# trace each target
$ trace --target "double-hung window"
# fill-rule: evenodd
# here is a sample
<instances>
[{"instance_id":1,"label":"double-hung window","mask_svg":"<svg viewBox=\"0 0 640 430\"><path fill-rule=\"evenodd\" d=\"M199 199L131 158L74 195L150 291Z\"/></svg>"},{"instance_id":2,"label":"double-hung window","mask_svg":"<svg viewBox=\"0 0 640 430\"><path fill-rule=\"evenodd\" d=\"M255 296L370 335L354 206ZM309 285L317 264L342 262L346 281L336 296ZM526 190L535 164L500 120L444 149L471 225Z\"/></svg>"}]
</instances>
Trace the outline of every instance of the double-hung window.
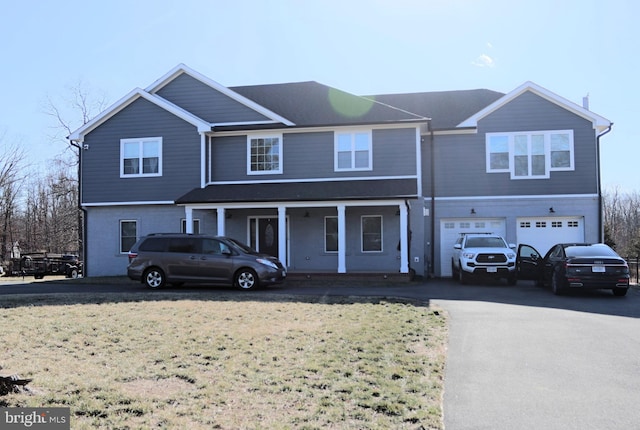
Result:
<instances>
[{"instance_id":1,"label":"double-hung window","mask_svg":"<svg viewBox=\"0 0 640 430\"><path fill-rule=\"evenodd\" d=\"M335 150L334 167L335 171L372 170L372 136L371 131L352 131L350 132L336 132L334 146Z\"/></svg>"},{"instance_id":2,"label":"double-hung window","mask_svg":"<svg viewBox=\"0 0 640 430\"><path fill-rule=\"evenodd\" d=\"M270 135L268 136L248 136L247 143L247 152L248 156L247 165L247 174L251 175L262 174L280 174L283 172L282 165L282 135Z\"/></svg>"},{"instance_id":3,"label":"double-hung window","mask_svg":"<svg viewBox=\"0 0 640 430\"><path fill-rule=\"evenodd\" d=\"M486 171L490 173L509 172L512 179L544 179L549 178L552 171L561 171L574 170L574 143L572 130L556 130L552 131L519 132L507 133L489 133L486 137Z\"/></svg>"},{"instance_id":4,"label":"double-hung window","mask_svg":"<svg viewBox=\"0 0 640 430\"><path fill-rule=\"evenodd\" d=\"M120 176L123 178L133 177L162 176L162 137L155 137L153 138L127 139L121 139L120 164Z\"/></svg>"},{"instance_id":5,"label":"double-hung window","mask_svg":"<svg viewBox=\"0 0 640 430\"><path fill-rule=\"evenodd\" d=\"M382 245L382 216L361 216L362 248L362 252L380 252L383 250Z\"/></svg>"},{"instance_id":6,"label":"double-hung window","mask_svg":"<svg viewBox=\"0 0 640 430\"><path fill-rule=\"evenodd\" d=\"M329 253L334 252L338 252L338 217L328 216L325 219L325 252Z\"/></svg>"},{"instance_id":7,"label":"double-hung window","mask_svg":"<svg viewBox=\"0 0 640 430\"><path fill-rule=\"evenodd\" d=\"M133 246L137 240L137 221L133 220L120 220L120 244L119 248L120 253L128 253Z\"/></svg>"}]
</instances>

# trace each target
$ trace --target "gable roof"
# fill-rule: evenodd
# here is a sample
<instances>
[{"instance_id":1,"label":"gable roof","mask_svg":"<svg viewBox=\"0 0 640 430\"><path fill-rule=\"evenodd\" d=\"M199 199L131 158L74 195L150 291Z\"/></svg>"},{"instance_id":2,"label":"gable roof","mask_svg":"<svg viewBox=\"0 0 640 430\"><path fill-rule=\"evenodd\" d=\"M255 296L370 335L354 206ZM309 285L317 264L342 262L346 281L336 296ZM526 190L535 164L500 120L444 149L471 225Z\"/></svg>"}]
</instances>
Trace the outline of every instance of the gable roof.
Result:
<instances>
[{"instance_id":1,"label":"gable roof","mask_svg":"<svg viewBox=\"0 0 640 430\"><path fill-rule=\"evenodd\" d=\"M182 74L186 74L230 98L267 117L274 121L289 126L295 125L293 122L277 113L268 109L263 105L257 103L232 90L231 88L226 87L207 77L183 64L179 64L160 78L146 88L147 92L154 94L176 78Z\"/></svg>"},{"instance_id":2,"label":"gable roof","mask_svg":"<svg viewBox=\"0 0 640 430\"><path fill-rule=\"evenodd\" d=\"M83 142L84 136L99 126L138 99L142 98L173 114L196 127L199 132L203 132L212 130L210 124L162 98L150 94L140 88L136 88L106 109L97 116L70 134L67 139L76 142Z\"/></svg>"},{"instance_id":3,"label":"gable roof","mask_svg":"<svg viewBox=\"0 0 640 430\"><path fill-rule=\"evenodd\" d=\"M485 89L429 92L398 94L389 94L366 96L380 102L400 108L432 119L432 128L436 130L451 129L456 128L462 121L504 96L502 93Z\"/></svg>"},{"instance_id":4,"label":"gable roof","mask_svg":"<svg viewBox=\"0 0 640 430\"><path fill-rule=\"evenodd\" d=\"M314 81L303 82L248 86L232 87L231 90L244 96L269 109L289 118L298 126L352 125L412 121L427 121L427 117L392 106L377 102L365 97L354 95Z\"/></svg>"},{"instance_id":5,"label":"gable roof","mask_svg":"<svg viewBox=\"0 0 640 430\"><path fill-rule=\"evenodd\" d=\"M603 132L612 125L611 121L588 110L532 82L528 81L512 91L482 109L460 123L457 127L477 127L478 121L500 108L519 96L528 91L533 93L571 112L592 122L595 129L599 132Z\"/></svg>"}]
</instances>

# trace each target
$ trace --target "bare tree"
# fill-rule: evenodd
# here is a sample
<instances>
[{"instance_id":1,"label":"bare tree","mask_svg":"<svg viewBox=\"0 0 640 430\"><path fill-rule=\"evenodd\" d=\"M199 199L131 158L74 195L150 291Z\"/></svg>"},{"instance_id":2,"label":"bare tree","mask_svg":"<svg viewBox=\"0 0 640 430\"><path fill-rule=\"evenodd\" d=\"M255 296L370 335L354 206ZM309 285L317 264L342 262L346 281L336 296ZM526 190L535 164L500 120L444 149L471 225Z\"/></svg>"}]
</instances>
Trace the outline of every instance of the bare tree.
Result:
<instances>
[{"instance_id":1,"label":"bare tree","mask_svg":"<svg viewBox=\"0 0 640 430\"><path fill-rule=\"evenodd\" d=\"M89 89L85 82L79 79L76 84L68 87L68 95L63 99L55 101L48 97L45 107L45 113L54 119L55 124L51 129L55 132L51 137L51 141L64 141L66 145L66 150L70 150L72 154L71 158L62 156L58 159L70 166L77 166L75 179L65 175L63 182L57 182L58 191L52 190L53 194L58 193L60 189L67 190L74 189L76 213L76 228L67 231L74 231L76 236L77 249L82 254L84 248L83 225L83 213L80 208L79 182L80 174L80 158L81 144L67 139L72 132L88 122L107 107L106 96ZM75 180L75 187L70 187L69 180Z\"/></svg>"},{"instance_id":2,"label":"bare tree","mask_svg":"<svg viewBox=\"0 0 640 430\"><path fill-rule=\"evenodd\" d=\"M0 146L2 149L0 156L0 257L3 261L7 259L13 242L14 230L14 218L16 218L18 211L18 199L19 193L26 175L25 154L24 150L17 144L5 144ZM0 139L0 144L4 139L4 134Z\"/></svg>"},{"instance_id":3,"label":"bare tree","mask_svg":"<svg viewBox=\"0 0 640 430\"><path fill-rule=\"evenodd\" d=\"M610 241L615 244L615 249L621 254L626 256L635 257L640 256L640 194L637 192L621 192L619 188L614 189L603 192L603 203L604 227Z\"/></svg>"}]
</instances>

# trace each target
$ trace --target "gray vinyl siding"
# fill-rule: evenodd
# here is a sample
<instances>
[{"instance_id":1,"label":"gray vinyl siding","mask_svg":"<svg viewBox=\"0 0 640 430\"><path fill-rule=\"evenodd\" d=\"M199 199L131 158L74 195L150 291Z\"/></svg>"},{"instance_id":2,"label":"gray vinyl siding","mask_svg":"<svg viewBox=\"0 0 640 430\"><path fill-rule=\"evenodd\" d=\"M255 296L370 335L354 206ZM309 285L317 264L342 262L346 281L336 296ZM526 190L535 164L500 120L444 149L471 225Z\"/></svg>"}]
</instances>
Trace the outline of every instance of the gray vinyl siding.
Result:
<instances>
[{"instance_id":1,"label":"gray vinyl siding","mask_svg":"<svg viewBox=\"0 0 640 430\"><path fill-rule=\"evenodd\" d=\"M208 122L215 123L228 123L245 122L266 121L270 119L261 114L190 76L182 74L158 91L157 94Z\"/></svg>"},{"instance_id":2,"label":"gray vinyl siding","mask_svg":"<svg viewBox=\"0 0 640 430\"><path fill-rule=\"evenodd\" d=\"M435 135L435 188L437 197L531 195L578 194L593 194L597 192L597 153L595 132L590 122L534 94L527 92L481 120L476 134L442 135ZM524 179L512 180L509 173L486 173L486 148L485 133L525 131L537 130L574 130L574 171L551 171L549 179ZM425 172L423 179L423 189L429 193L431 172L430 155L431 149L428 142L423 150L423 164Z\"/></svg>"},{"instance_id":3,"label":"gray vinyl siding","mask_svg":"<svg viewBox=\"0 0 640 430\"><path fill-rule=\"evenodd\" d=\"M212 138L211 163L211 181L276 180L337 178L417 175L416 158L416 133L414 129L392 129L372 130L372 155L373 171L334 172L334 132L288 133L283 134L283 174L247 175L247 135Z\"/></svg>"},{"instance_id":4,"label":"gray vinyl siding","mask_svg":"<svg viewBox=\"0 0 640 430\"><path fill-rule=\"evenodd\" d=\"M200 161L201 139L195 127L170 113L143 99L138 99L87 135L84 143L90 146L82 152L82 203L162 201L172 201L194 188L200 186ZM162 137L162 177L120 178L120 140L125 138Z\"/></svg>"}]
</instances>

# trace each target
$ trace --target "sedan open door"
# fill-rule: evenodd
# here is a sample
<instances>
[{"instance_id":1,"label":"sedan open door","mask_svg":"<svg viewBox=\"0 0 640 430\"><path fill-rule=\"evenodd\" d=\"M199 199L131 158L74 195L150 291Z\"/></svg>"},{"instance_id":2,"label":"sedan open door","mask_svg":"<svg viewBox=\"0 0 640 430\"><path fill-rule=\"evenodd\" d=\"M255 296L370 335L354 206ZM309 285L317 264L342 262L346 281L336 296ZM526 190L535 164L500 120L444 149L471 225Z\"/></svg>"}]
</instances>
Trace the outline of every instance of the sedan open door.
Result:
<instances>
[{"instance_id":1,"label":"sedan open door","mask_svg":"<svg viewBox=\"0 0 640 430\"><path fill-rule=\"evenodd\" d=\"M538 285L541 285L543 281L543 257L536 249L529 245L523 244L519 244L516 260L516 264L517 278L520 280L535 280Z\"/></svg>"}]
</instances>

